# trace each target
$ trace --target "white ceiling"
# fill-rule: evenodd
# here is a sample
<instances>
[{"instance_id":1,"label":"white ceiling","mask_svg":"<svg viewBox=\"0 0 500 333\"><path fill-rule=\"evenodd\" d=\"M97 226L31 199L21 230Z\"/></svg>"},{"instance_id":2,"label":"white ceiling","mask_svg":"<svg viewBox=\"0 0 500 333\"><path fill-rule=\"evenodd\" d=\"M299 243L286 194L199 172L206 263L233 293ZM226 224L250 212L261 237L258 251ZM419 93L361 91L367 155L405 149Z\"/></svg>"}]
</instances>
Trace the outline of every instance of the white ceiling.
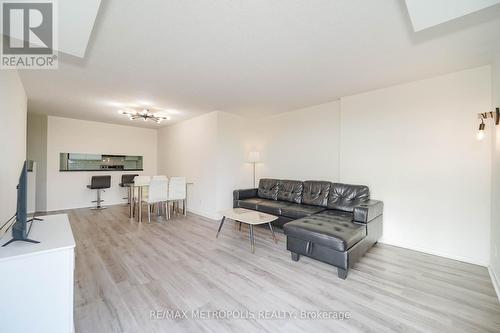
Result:
<instances>
[{"instance_id":1,"label":"white ceiling","mask_svg":"<svg viewBox=\"0 0 500 333\"><path fill-rule=\"evenodd\" d=\"M76 118L154 127L159 125L137 121L132 122L117 113L118 103L133 104L153 103L153 107L178 110L170 113L174 122L207 112L217 110L253 116L273 114L333 100L343 96L491 63L493 49L500 43L500 6L495 6L420 32L414 33L404 0L251 0L188 0L109 0L102 3L87 51L85 59L61 55L58 70L23 71L21 75L29 98L29 111Z\"/></svg>"}]
</instances>

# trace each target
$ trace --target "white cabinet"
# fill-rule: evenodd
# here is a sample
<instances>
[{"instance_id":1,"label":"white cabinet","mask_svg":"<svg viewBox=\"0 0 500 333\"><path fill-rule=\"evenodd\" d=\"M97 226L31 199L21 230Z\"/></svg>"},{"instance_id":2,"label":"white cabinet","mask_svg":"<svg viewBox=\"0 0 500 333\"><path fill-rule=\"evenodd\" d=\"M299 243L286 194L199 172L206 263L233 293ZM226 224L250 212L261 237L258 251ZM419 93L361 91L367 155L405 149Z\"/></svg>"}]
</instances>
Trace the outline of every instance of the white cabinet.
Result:
<instances>
[{"instance_id":1,"label":"white cabinet","mask_svg":"<svg viewBox=\"0 0 500 333\"><path fill-rule=\"evenodd\" d=\"M74 259L74 250L75 244L68 218L66 214L43 216L44 221L36 221L28 237L41 242L37 244L22 242L14 242L5 247L0 247L0 312L1 316L0 325L0 332L19 333L31 332L50 333L68 333L74 331L73 318ZM0 239L2 245L10 239L10 231Z\"/></svg>"},{"instance_id":2,"label":"white cabinet","mask_svg":"<svg viewBox=\"0 0 500 333\"><path fill-rule=\"evenodd\" d=\"M70 153L69 155L69 159L72 160L86 160L86 158L87 154L77 153Z\"/></svg>"}]
</instances>

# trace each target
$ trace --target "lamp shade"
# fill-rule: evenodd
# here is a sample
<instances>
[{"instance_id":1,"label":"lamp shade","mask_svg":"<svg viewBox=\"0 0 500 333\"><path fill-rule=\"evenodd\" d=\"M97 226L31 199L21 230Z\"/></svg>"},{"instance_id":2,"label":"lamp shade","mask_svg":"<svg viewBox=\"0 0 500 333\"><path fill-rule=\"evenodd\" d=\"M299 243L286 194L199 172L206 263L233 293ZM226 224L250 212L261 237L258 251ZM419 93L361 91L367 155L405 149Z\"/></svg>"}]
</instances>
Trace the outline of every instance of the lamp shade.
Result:
<instances>
[{"instance_id":1,"label":"lamp shade","mask_svg":"<svg viewBox=\"0 0 500 333\"><path fill-rule=\"evenodd\" d=\"M260 153L256 151L253 151L249 153L248 158L248 162L252 163L256 163L260 161Z\"/></svg>"}]
</instances>

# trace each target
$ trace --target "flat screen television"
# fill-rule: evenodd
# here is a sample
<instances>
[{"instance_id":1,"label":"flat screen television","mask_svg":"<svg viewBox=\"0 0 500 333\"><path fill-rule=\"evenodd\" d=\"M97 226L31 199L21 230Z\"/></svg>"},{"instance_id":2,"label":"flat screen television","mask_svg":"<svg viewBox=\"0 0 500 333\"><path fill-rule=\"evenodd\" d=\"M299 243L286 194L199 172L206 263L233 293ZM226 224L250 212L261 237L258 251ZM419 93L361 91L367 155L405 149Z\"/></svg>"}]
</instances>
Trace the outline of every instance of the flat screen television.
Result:
<instances>
[{"instance_id":1,"label":"flat screen television","mask_svg":"<svg viewBox=\"0 0 500 333\"><path fill-rule=\"evenodd\" d=\"M27 213L27 196L28 178L27 161L25 161L22 168L21 173L17 187L17 203L16 218L15 222L12 227L12 239L8 242L1 246L5 246L15 241L22 241L34 243L40 243L37 241L35 241L28 238L28 231L27 226L28 222Z\"/></svg>"}]
</instances>

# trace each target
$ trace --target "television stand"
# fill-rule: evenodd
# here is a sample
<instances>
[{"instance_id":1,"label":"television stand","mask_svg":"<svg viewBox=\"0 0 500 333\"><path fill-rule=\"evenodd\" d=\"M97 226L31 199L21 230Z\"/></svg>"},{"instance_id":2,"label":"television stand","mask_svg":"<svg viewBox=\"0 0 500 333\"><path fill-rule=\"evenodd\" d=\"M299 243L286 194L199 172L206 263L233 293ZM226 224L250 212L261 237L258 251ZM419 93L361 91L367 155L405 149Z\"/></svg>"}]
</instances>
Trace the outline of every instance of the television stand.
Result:
<instances>
[{"instance_id":1,"label":"television stand","mask_svg":"<svg viewBox=\"0 0 500 333\"><path fill-rule=\"evenodd\" d=\"M2 300L0 304L0 332L49 332L66 333L75 332L73 320L74 304L74 276L75 260L74 251L75 243L67 214L44 216L44 223L35 223L28 237L41 241L36 244L20 242L13 242L8 246L0 249L0 293ZM11 239L11 235L4 234L0 239L0 245Z\"/></svg>"},{"instance_id":2,"label":"television stand","mask_svg":"<svg viewBox=\"0 0 500 333\"><path fill-rule=\"evenodd\" d=\"M30 239L15 239L13 238L7 242L1 246L4 247L12 243L13 242L18 241L22 241L32 243L39 243L41 242Z\"/></svg>"}]
</instances>

